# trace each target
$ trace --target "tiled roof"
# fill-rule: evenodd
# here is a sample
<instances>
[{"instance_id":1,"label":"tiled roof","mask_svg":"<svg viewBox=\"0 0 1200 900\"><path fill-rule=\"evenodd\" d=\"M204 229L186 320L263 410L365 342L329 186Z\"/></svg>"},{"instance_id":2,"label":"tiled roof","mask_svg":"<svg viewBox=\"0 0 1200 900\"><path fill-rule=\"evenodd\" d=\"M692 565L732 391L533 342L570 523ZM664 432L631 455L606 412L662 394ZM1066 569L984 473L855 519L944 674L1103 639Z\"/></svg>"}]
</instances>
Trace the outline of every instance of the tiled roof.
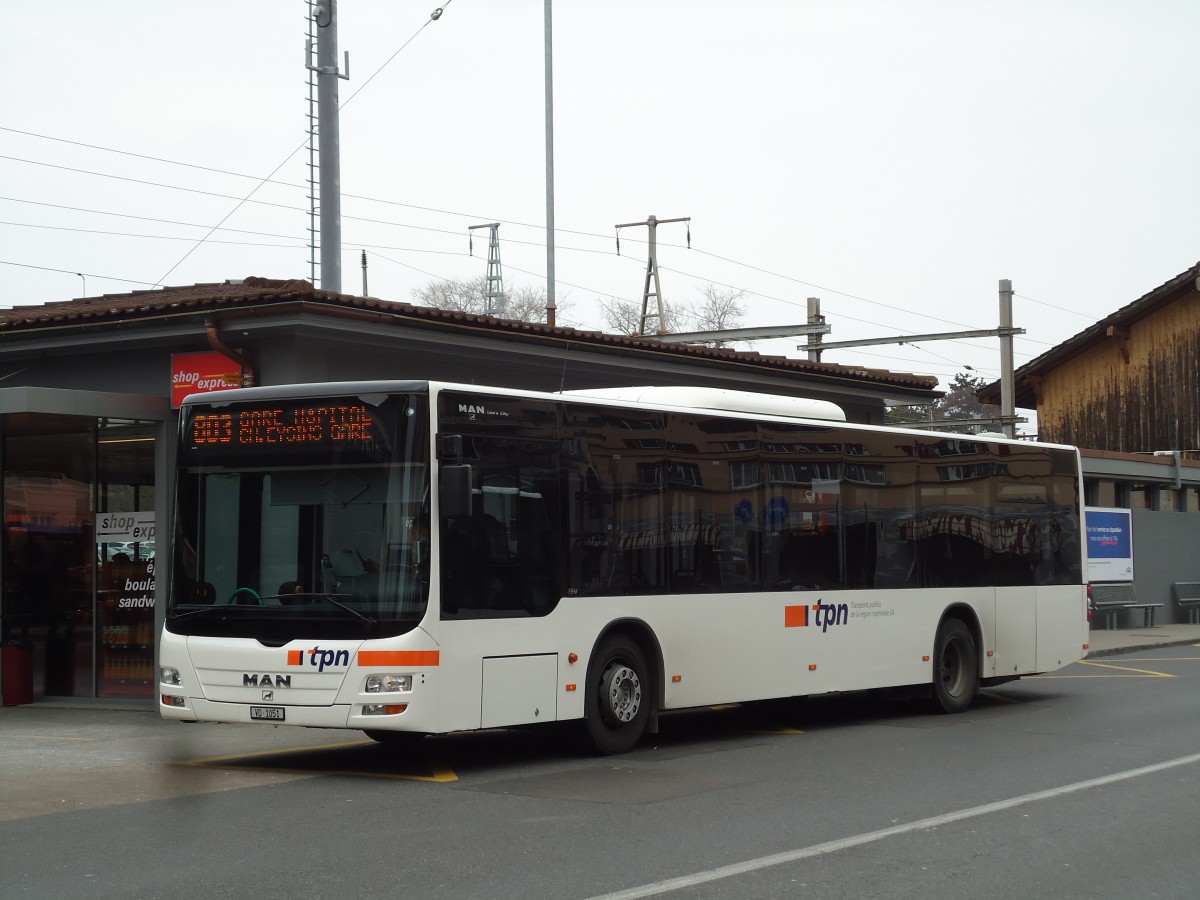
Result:
<instances>
[{"instance_id":1,"label":"tiled roof","mask_svg":"<svg viewBox=\"0 0 1200 900\"><path fill-rule=\"evenodd\" d=\"M387 328L387 318L401 324L515 336L555 343L567 342L617 350L636 351L762 367L767 369L871 386L888 386L918 392L935 390L939 381L934 377L772 356L749 352L661 342L651 337L634 337L505 319L319 290L304 280L277 280L253 277L240 281L165 288L0 309L0 341L18 338L24 332L61 328L66 331L84 326L127 325L168 316L203 315L297 303L332 314L352 310L381 314L381 328Z\"/></svg>"}]
</instances>

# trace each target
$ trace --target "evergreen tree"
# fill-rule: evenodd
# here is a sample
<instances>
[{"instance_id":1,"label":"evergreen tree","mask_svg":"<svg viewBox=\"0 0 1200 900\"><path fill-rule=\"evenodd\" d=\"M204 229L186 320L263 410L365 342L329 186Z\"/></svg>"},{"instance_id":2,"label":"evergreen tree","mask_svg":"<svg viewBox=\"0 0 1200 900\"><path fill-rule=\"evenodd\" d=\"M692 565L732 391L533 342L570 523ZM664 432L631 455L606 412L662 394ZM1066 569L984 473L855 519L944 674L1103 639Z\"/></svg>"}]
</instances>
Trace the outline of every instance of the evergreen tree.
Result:
<instances>
[{"instance_id":1,"label":"evergreen tree","mask_svg":"<svg viewBox=\"0 0 1200 900\"><path fill-rule=\"evenodd\" d=\"M955 375L950 388L944 396L927 405L888 408L884 422L892 424L936 423L963 420L996 418L1002 413L999 406L980 403L976 393L988 383L985 378L972 376L964 371ZM976 433L989 430L999 430L996 425L976 424L938 426L940 430L968 433Z\"/></svg>"}]
</instances>

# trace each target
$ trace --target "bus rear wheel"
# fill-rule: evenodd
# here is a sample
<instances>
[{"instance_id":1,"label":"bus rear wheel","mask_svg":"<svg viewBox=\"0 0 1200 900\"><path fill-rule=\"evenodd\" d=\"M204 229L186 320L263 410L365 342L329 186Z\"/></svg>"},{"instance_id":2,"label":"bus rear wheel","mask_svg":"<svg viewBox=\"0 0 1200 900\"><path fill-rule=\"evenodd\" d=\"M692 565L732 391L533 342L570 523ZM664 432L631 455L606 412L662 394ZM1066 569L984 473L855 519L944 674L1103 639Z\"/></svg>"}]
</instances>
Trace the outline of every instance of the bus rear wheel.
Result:
<instances>
[{"instance_id":1,"label":"bus rear wheel","mask_svg":"<svg viewBox=\"0 0 1200 900\"><path fill-rule=\"evenodd\" d=\"M643 652L635 641L625 635L618 634L606 638L593 655L589 664L585 703L585 725L587 742L594 751L607 755L626 752L636 746L645 731L653 695L649 672Z\"/></svg>"},{"instance_id":2,"label":"bus rear wheel","mask_svg":"<svg viewBox=\"0 0 1200 900\"><path fill-rule=\"evenodd\" d=\"M959 618L947 618L939 625L934 646L933 698L935 709L950 714L963 712L970 706L979 687L978 651L971 631Z\"/></svg>"}]
</instances>

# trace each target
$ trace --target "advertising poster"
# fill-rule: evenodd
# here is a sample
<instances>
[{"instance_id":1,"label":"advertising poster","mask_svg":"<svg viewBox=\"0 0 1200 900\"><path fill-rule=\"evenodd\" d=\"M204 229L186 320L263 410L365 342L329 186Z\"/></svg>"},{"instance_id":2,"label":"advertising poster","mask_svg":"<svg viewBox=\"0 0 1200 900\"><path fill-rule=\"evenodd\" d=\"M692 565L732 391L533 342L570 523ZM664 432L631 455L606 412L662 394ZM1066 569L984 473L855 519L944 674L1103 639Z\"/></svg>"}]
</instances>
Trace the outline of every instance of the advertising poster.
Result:
<instances>
[{"instance_id":1,"label":"advertising poster","mask_svg":"<svg viewBox=\"0 0 1200 900\"><path fill-rule=\"evenodd\" d=\"M1098 582L1133 581L1132 515L1130 509L1085 507L1087 546L1088 580Z\"/></svg>"},{"instance_id":2,"label":"advertising poster","mask_svg":"<svg viewBox=\"0 0 1200 900\"><path fill-rule=\"evenodd\" d=\"M242 386L242 370L238 365L223 355L215 352L172 354L171 394L172 398L172 408L179 408L183 400L192 393L231 389Z\"/></svg>"}]
</instances>

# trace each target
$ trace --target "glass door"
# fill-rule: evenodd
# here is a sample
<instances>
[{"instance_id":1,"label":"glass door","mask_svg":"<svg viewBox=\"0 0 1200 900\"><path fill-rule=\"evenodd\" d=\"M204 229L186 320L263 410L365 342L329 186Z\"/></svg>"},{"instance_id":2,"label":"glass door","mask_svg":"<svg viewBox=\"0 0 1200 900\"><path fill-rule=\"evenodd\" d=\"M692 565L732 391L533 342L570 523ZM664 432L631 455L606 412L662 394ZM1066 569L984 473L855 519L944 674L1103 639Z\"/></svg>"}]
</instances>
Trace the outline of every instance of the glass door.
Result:
<instances>
[{"instance_id":1,"label":"glass door","mask_svg":"<svg viewBox=\"0 0 1200 900\"><path fill-rule=\"evenodd\" d=\"M97 696L107 698L148 698L154 695L154 623L156 540L154 529L154 425L147 423L108 419L99 421L97 432L97 497L95 523L95 551L98 568L96 603L99 642L97 648Z\"/></svg>"}]
</instances>

